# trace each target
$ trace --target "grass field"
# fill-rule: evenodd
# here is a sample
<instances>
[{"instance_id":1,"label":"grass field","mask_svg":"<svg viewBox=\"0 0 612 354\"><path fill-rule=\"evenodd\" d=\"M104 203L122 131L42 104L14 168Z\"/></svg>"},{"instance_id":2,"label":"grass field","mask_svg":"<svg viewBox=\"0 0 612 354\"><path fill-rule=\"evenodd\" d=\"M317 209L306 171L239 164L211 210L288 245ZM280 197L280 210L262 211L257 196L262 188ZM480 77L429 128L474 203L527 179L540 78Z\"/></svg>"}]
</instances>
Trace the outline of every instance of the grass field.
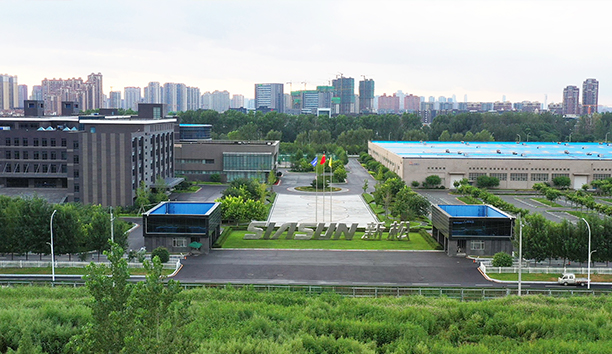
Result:
<instances>
[{"instance_id":1,"label":"grass field","mask_svg":"<svg viewBox=\"0 0 612 354\"><path fill-rule=\"evenodd\" d=\"M557 203L551 201L545 198L530 198L533 200L542 204L546 205L550 207L563 207L563 206Z\"/></svg>"},{"instance_id":2,"label":"grass field","mask_svg":"<svg viewBox=\"0 0 612 354\"><path fill-rule=\"evenodd\" d=\"M39 268L0 268L0 274L39 274L41 275L46 274L51 275L52 271L51 267L41 267ZM87 274L86 268L78 268L71 267L67 268L55 268L55 274L66 275L83 275ZM146 275L145 270L141 268L130 268L130 273L133 275ZM167 275L171 274L175 270L171 269L164 269L161 274Z\"/></svg>"},{"instance_id":3,"label":"grass field","mask_svg":"<svg viewBox=\"0 0 612 354\"><path fill-rule=\"evenodd\" d=\"M531 273L522 273L522 281L547 281L556 282L558 277L562 274L553 274ZM513 281L518 281L518 273L504 273L500 274L494 273L486 273L490 278L498 280ZM605 274L591 274L591 282L612 282L612 275ZM587 274L578 274L577 277L580 278L587 278Z\"/></svg>"},{"instance_id":4,"label":"grass field","mask_svg":"<svg viewBox=\"0 0 612 354\"><path fill-rule=\"evenodd\" d=\"M242 248L295 249L336 249L340 250L344 249L383 250L430 250L432 249L424 239L417 233L410 233L410 241L387 241L384 237L381 241L369 240L362 240L363 232L356 232L353 239L348 241L343 238L339 240L288 240L284 239L270 240L244 240L244 235L249 231L233 231L221 248Z\"/></svg>"},{"instance_id":5,"label":"grass field","mask_svg":"<svg viewBox=\"0 0 612 354\"><path fill-rule=\"evenodd\" d=\"M483 204L483 202L478 199L471 196L463 196L461 197L457 197L457 199L465 203L466 204L474 205L477 204Z\"/></svg>"}]
</instances>

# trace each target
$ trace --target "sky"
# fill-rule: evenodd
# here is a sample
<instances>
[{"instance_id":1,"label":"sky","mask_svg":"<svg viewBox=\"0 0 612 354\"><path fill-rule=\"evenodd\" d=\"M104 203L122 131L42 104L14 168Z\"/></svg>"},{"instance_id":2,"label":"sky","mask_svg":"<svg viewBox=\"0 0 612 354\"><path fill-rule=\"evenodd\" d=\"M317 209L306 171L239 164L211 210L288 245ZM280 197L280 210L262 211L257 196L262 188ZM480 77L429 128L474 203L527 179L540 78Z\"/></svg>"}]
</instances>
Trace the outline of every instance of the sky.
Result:
<instances>
[{"instance_id":1,"label":"sky","mask_svg":"<svg viewBox=\"0 0 612 354\"><path fill-rule=\"evenodd\" d=\"M408 1L312 0L198 0L62 0L0 0L0 39L0 73L17 75L19 84L39 85L42 79L83 77L93 72L103 74L105 93L129 86L145 87L150 81L185 83L205 91L223 90L253 98L254 83L285 83L285 92L328 84L339 75L354 78L356 83L364 77L374 79L376 95L391 94L399 90L420 96L456 96L460 102L466 93L469 101L501 101L504 94L510 102L529 101L561 102L563 88L569 85L581 86L586 78L596 78L600 83L599 104L612 106L612 41L609 28L612 1L516 0L447 0Z\"/></svg>"}]
</instances>

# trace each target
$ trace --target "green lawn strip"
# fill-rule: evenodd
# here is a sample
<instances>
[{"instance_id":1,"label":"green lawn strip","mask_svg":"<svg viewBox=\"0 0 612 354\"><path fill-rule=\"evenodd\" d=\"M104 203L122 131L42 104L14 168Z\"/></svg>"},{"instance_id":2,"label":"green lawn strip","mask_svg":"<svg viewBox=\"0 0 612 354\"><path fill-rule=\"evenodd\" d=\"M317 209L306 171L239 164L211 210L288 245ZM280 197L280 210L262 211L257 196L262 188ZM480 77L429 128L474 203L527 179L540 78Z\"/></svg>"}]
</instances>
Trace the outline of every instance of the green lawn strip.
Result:
<instances>
[{"instance_id":1,"label":"green lawn strip","mask_svg":"<svg viewBox=\"0 0 612 354\"><path fill-rule=\"evenodd\" d=\"M0 268L0 274L47 274L52 275L52 267L36 267L34 268ZM87 274L87 269L85 268L67 267L69 268L61 268L55 267L55 274L66 275L83 275ZM130 268L129 270L132 275L145 275L146 273L144 268ZM163 275L168 275L175 271L172 269L163 269L162 272Z\"/></svg>"},{"instance_id":2,"label":"green lawn strip","mask_svg":"<svg viewBox=\"0 0 612 354\"><path fill-rule=\"evenodd\" d=\"M471 204L469 205L478 204L483 204L483 202L478 199L475 198L470 196L463 196L461 197L457 197L456 199L465 203L466 204Z\"/></svg>"},{"instance_id":3,"label":"green lawn strip","mask_svg":"<svg viewBox=\"0 0 612 354\"><path fill-rule=\"evenodd\" d=\"M326 190L320 189L315 189L314 187L308 186L303 186L299 187L295 187L296 190L308 192L320 192L318 193L329 192L331 188L327 187L324 189ZM332 191L335 192L339 191L342 189L337 187L332 187Z\"/></svg>"},{"instance_id":4,"label":"green lawn strip","mask_svg":"<svg viewBox=\"0 0 612 354\"><path fill-rule=\"evenodd\" d=\"M567 213L571 215L575 216L579 218L586 218L586 217L591 214L589 213L578 211L571 210L569 211L564 211Z\"/></svg>"},{"instance_id":5,"label":"green lawn strip","mask_svg":"<svg viewBox=\"0 0 612 354\"><path fill-rule=\"evenodd\" d=\"M227 239L224 243L222 248L262 248L295 249L336 249L340 250L345 249L382 250L432 250L431 246L417 233L410 233L410 241L387 241L384 237L381 241L373 240L362 240L363 232L356 232L353 239L348 241L343 238L339 240L287 240L283 238L274 240L244 240L243 237L249 231L234 231Z\"/></svg>"},{"instance_id":6,"label":"green lawn strip","mask_svg":"<svg viewBox=\"0 0 612 354\"><path fill-rule=\"evenodd\" d=\"M551 207L555 207L559 208L564 207L561 205L556 203L549 200L545 198L530 198L535 201L546 205Z\"/></svg>"},{"instance_id":7,"label":"green lawn strip","mask_svg":"<svg viewBox=\"0 0 612 354\"><path fill-rule=\"evenodd\" d=\"M556 282L558 277L562 274L525 273L522 273L522 281L549 281ZM518 281L518 273L502 273L500 274L491 272L486 274L491 278L498 280L514 281ZM612 275L608 274L591 274L591 282L612 282ZM576 276L579 278L587 278L587 274L577 274Z\"/></svg>"},{"instance_id":8,"label":"green lawn strip","mask_svg":"<svg viewBox=\"0 0 612 354\"><path fill-rule=\"evenodd\" d=\"M194 193L201 189L201 187L197 185L193 186L191 186L184 190L174 190L173 193Z\"/></svg>"}]
</instances>

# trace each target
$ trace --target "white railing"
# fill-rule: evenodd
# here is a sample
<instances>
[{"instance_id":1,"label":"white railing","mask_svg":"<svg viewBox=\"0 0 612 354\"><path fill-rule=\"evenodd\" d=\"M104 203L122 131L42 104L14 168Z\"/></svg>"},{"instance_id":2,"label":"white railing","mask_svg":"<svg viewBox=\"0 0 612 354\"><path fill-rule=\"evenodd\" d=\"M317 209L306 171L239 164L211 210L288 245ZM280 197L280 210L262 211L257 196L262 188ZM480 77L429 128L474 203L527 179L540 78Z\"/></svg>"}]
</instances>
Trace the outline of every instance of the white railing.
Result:
<instances>
[{"instance_id":1,"label":"white railing","mask_svg":"<svg viewBox=\"0 0 612 354\"><path fill-rule=\"evenodd\" d=\"M0 261L0 268L38 268L51 267L51 261L35 261L15 260L13 261ZM105 261L97 262L66 261L65 261L55 261L55 268L84 268L90 264L90 263L110 265L110 262ZM180 265L180 258L175 258L163 264L163 269L177 269ZM143 264L138 262L128 262L128 268L143 268Z\"/></svg>"},{"instance_id":2,"label":"white railing","mask_svg":"<svg viewBox=\"0 0 612 354\"><path fill-rule=\"evenodd\" d=\"M587 274L589 268L585 267L547 267L537 266L539 267L523 266L522 271L523 274L533 273L552 274L572 273L577 274ZM517 265L510 267L494 267L483 262L480 265L480 269L486 274L490 274L494 273L498 274L505 273L518 273L519 266ZM591 274L612 274L612 268L602 267L591 267Z\"/></svg>"}]
</instances>

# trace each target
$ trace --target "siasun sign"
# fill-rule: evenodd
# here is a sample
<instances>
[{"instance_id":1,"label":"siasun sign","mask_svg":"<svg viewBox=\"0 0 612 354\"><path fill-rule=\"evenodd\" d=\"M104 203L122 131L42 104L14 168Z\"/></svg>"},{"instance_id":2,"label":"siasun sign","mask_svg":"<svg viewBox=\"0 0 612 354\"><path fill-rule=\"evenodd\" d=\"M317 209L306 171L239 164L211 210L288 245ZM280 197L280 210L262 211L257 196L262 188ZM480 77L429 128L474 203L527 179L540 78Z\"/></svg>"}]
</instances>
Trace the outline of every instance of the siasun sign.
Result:
<instances>
[{"instance_id":1,"label":"siasun sign","mask_svg":"<svg viewBox=\"0 0 612 354\"><path fill-rule=\"evenodd\" d=\"M323 223L284 223L278 226L274 222L258 221L252 221L246 230L251 233L245 234L244 239L249 240L270 240L281 239L282 234L285 234L284 239L309 240L340 240L343 235L345 240L352 240L358 227L358 223L354 223L349 226L344 223L331 223L327 224ZM408 240L409 226L408 222L394 223L389 228L387 240ZM364 234L361 238L371 240L381 240L383 232L386 228L383 223L369 223Z\"/></svg>"}]
</instances>

